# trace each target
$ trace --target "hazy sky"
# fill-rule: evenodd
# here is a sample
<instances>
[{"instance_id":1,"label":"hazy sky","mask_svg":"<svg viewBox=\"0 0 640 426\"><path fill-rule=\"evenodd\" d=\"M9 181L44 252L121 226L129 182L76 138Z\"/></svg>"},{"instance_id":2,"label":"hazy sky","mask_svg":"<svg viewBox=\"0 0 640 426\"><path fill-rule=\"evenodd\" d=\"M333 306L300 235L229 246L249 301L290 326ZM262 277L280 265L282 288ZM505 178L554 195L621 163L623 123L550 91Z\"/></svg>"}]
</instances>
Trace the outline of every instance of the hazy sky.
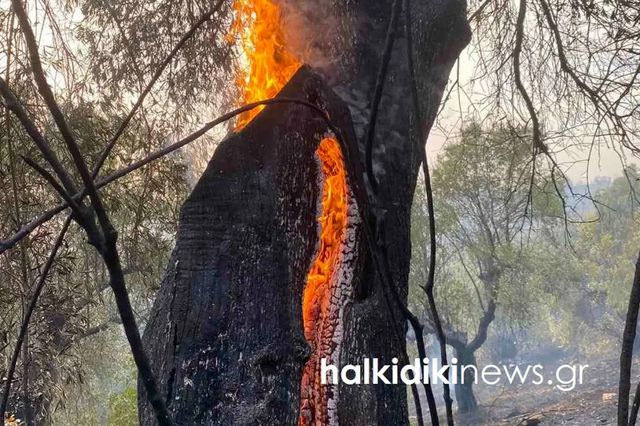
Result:
<instances>
[{"instance_id":1,"label":"hazy sky","mask_svg":"<svg viewBox=\"0 0 640 426\"><path fill-rule=\"evenodd\" d=\"M455 137L465 120L471 120L464 112L470 110L471 102L464 94L459 94L454 89L449 100L445 105L438 119L438 125L432 129L427 145L427 152L432 163L436 163L438 155L443 145ZM607 176L616 177L622 175L623 168L619 154L613 148L600 144L591 153L589 164L588 177L590 181L599 176ZM566 166L565 173L574 183L582 183L586 181L587 175L587 160L589 156L589 149L576 147L570 151L563 151L556 155L558 164ZM452 83L458 73L462 87L468 85L476 65L469 47L463 51L458 64L454 65L449 82ZM626 159L630 163L639 162L629 154ZM479 90L480 85L476 84L473 90ZM462 107L463 115L459 112ZM589 143L585 141L585 146ZM478 97L483 94L479 93Z\"/></svg>"}]
</instances>

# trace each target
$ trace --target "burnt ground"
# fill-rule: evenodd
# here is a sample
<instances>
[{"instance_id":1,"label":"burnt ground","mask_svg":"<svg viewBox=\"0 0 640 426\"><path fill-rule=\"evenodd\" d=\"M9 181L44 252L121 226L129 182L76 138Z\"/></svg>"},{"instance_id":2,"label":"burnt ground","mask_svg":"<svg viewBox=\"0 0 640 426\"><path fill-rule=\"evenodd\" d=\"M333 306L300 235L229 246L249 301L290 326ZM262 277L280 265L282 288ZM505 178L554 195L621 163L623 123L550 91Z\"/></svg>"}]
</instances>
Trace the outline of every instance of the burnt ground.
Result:
<instances>
[{"instance_id":1,"label":"burnt ground","mask_svg":"<svg viewBox=\"0 0 640 426\"><path fill-rule=\"evenodd\" d=\"M455 414L456 424L472 426L551 425L578 425L582 426L601 425L615 425L617 408L618 358L587 363L589 367L585 372L584 382L571 391L563 392L551 386L526 384L500 387L477 386L477 395L480 405L476 413L469 415ZM632 384L632 397L640 377L640 360L635 360L634 365L634 374ZM444 413L444 407L440 407L440 415ZM428 415L425 406L425 415Z\"/></svg>"}]
</instances>

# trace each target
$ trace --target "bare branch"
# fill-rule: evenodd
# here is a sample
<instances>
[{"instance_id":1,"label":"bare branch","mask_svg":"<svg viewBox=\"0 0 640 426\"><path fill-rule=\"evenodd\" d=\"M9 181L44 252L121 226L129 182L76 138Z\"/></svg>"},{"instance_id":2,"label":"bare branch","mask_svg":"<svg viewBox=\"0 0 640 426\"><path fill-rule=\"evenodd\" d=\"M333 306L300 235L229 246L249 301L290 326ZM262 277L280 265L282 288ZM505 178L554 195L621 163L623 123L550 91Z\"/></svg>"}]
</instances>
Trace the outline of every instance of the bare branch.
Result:
<instances>
[{"instance_id":1,"label":"bare branch","mask_svg":"<svg viewBox=\"0 0 640 426\"><path fill-rule=\"evenodd\" d=\"M72 209L79 219L82 219L84 215L83 211L77 203L66 191L58 182L53 175L52 175L45 169L39 165L33 160L25 156L21 156L24 162L34 169L38 173L44 178Z\"/></svg>"},{"instance_id":2,"label":"bare branch","mask_svg":"<svg viewBox=\"0 0 640 426\"><path fill-rule=\"evenodd\" d=\"M156 151L148 156L129 165L103 178L97 180L95 184L97 188L101 188L112 182L125 176L152 162L164 157L165 156L200 138L213 128L218 125L227 121L242 113L258 107L262 105L292 103L302 105L316 111L327 123L328 127L335 133L339 131L331 123L325 112L315 105L303 100L286 98L275 98L256 102L243 106L221 116L205 124L201 128L175 143L166 147ZM64 203L45 212L30 222L22 228L15 234L5 240L0 241L0 254L14 246L22 239L28 235L41 225L45 223L67 208L68 204ZM85 189L82 192L74 194L73 199L77 201L86 195Z\"/></svg>"},{"instance_id":3,"label":"bare branch","mask_svg":"<svg viewBox=\"0 0 640 426\"><path fill-rule=\"evenodd\" d=\"M377 183L373 169L372 158L373 144L375 137L375 131L378 113L390 60L397 26L402 4L400 0L395 0L393 4L391 17L387 31L384 50L377 77L373 96L371 102L366 135L365 140L365 169L370 186L374 194L377 192Z\"/></svg>"},{"instance_id":4,"label":"bare branch","mask_svg":"<svg viewBox=\"0 0 640 426\"><path fill-rule=\"evenodd\" d=\"M199 20L187 31L158 68L130 111L107 144L92 173L93 180L97 177L102 166L115 145L155 84L173 58L202 25L218 11L225 0L220 0L210 11L203 14ZM0 77L0 92L6 100L7 105L19 119L29 134L47 158L56 158L53 152L49 149L45 139L41 135L5 82ZM12 247L42 224L50 220L68 206L63 204L52 209L42 214L20 229L15 235L4 241L0 241L0 254ZM65 183L64 170L59 161L51 165L63 183ZM87 193L83 190L82 197L73 197L77 200L82 199ZM65 188L70 189L70 184L66 183Z\"/></svg>"},{"instance_id":5,"label":"bare branch","mask_svg":"<svg viewBox=\"0 0 640 426\"><path fill-rule=\"evenodd\" d=\"M411 94L417 126L416 127L419 137L418 145L421 156L427 202L430 243L430 252L427 281L424 288L427 298L440 347L442 365L447 366L446 339L436 305L433 290L434 292L437 247L434 202L429 168L425 145L427 141L423 125L423 116L420 106L414 64L412 38L412 24L410 6L410 0L406 0L405 12L407 51L407 60L411 83ZM445 382L443 386L443 397L445 402L447 421L448 426L453 426L452 402L449 385ZM449 368L445 372L445 377L449 378Z\"/></svg>"},{"instance_id":6,"label":"bare branch","mask_svg":"<svg viewBox=\"0 0 640 426\"><path fill-rule=\"evenodd\" d=\"M533 132L533 144L542 152L548 153L548 149L542 140L539 120L532 101L522 81L521 74L521 56L524 33L524 29L527 6L526 0L520 0L519 9L516 26L516 33L515 46L513 52L513 66L515 83L525 103L532 122Z\"/></svg>"},{"instance_id":7,"label":"bare branch","mask_svg":"<svg viewBox=\"0 0 640 426\"><path fill-rule=\"evenodd\" d=\"M41 62L37 43L26 12L20 0L12 0L12 5L25 39L30 59L30 63L38 90L51 114L73 159L85 186L102 229L105 239L113 238L114 230L106 214L104 207L95 187L93 179L72 133L47 81ZM95 244L101 242L100 234L91 221L84 221L83 226ZM71 193L75 193L76 191L69 188Z\"/></svg>"},{"instance_id":8,"label":"bare branch","mask_svg":"<svg viewBox=\"0 0 640 426\"><path fill-rule=\"evenodd\" d=\"M104 163L120 137L123 134L131 120L143 103L146 97L154 86L168 65L182 48L188 40L190 40L199 28L213 16L221 7L224 4L224 0L219 0L215 6L210 10L202 15L181 38L164 60L160 65L142 92L131 110L122 122L112 137L97 163L93 173L93 178L95 179L100 169Z\"/></svg>"},{"instance_id":9,"label":"bare branch","mask_svg":"<svg viewBox=\"0 0 640 426\"><path fill-rule=\"evenodd\" d=\"M0 94L4 99L4 103L7 108L13 112L20 122L27 133L31 138L42 153L47 162L51 165L56 174L66 189L72 193L76 192L75 186L59 160L55 152L51 149L47 140L40 132L34 123L29 117L29 115L4 79L0 76Z\"/></svg>"}]
</instances>

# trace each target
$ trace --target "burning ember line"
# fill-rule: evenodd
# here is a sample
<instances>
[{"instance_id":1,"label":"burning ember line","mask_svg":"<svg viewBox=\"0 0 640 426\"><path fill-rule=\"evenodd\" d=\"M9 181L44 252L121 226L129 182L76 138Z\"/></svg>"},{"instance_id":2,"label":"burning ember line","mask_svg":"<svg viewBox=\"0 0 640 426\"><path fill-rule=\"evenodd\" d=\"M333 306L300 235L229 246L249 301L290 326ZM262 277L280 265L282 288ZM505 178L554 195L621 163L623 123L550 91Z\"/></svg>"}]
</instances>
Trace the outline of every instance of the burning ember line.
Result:
<instances>
[{"instance_id":1,"label":"burning ember line","mask_svg":"<svg viewBox=\"0 0 640 426\"><path fill-rule=\"evenodd\" d=\"M336 425L338 389L334 384L322 385L320 381L320 360L324 358L333 365L338 365L343 332L343 308L352 298L353 267L357 242L356 233L359 217L347 183L344 161L339 143L335 138L323 138L315 152L321 174L319 181L321 195L318 219L319 241L315 256L308 273L303 295L302 308L304 334L313 351L304 367L300 390L300 425ZM300 67L302 63L285 47L281 10L272 0L233 0L234 20L230 36L239 41L241 50L241 68L236 79L243 104L275 97ZM264 107L251 110L241 115L236 123L236 130L243 129Z\"/></svg>"},{"instance_id":2,"label":"burning ember line","mask_svg":"<svg viewBox=\"0 0 640 426\"><path fill-rule=\"evenodd\" d=\"M338 142L333 138L324 138L315 152L320 161L323 175L322 190L322 211L317 220L320 228L319 246L314 260L308 274L303 300L304 335L307 340L312 343L316 338L318 317L324 304L322 299L330 282L332 272L335 266L347 220L347 194L346 177L342 155Z\"/></svg>"},{"instance_id":3,"label":"burning ember line","mask_svg":"<svg viewBox=\"0 0 640 426\"><path fill-rule=\"evenodd\" d=\"M312 349L312 353L304 368L301 386L301 401L299 425L338 425L337 410L338 390L335 384L321 384L320 367L322 358L338 366L343 334L343 309L352 298L352 287L354 258L357 252L356 226L360 223L357 209L347 183L343 157L338 141L333 138L325 138L319 144L316 154L322 174L320 181L322 190L318 225L320 229L318 246L315 257L309 271L303 297L303 312L304 334Z\"/></svg>"}]
</instances>

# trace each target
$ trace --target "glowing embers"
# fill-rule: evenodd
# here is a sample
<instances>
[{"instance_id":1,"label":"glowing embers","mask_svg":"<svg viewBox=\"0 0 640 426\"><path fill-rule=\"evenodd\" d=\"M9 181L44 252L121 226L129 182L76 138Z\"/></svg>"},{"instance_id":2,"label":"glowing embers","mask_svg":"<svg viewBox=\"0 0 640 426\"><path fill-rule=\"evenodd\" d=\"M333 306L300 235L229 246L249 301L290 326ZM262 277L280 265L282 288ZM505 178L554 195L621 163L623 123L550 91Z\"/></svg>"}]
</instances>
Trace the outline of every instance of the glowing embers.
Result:
<instances>
[{"instance_id":1,"label":"glowing embers","mask_svg":"<svg viewBox=\"0 0 640 426\"><path fill-rule=\"evenodd\" d=\"M241 97L241 104L245 104L274 97L290 79L301 66L300 62L285 46L281 12L280 7L271 0L233 0L234 20L230 35L238 39L241 51L241 66L236 79L236 84L240 91ZM246 112L239 116L236 125L236 129L241 129L255 117L263 107L259 107Z\"/></svg>"},{"instance_id":2,"label":"glowing embers","mask_svg":"<svg viewBox=\"0 0 640 426\"><path fill-rule=\"evenodd\" d=\"M317 220L320 229L319 244L315 258L308 274L303 299L303 317L305 338L312 343L316 336L318 321L321 311L326 310L327 298L327 289L330 284L332 271L334 270L347 220L347 190L346 177L341 150L337 141L332 138L324 138L315 152L321 164L323 177L322 184L321 212Z\"/></svg>"},{"instance_id":3,"label":"glowing embers","mask_svg":"<svg viewBox=\"0 0 640 426\"><path fill-rule=\"evenodd\" d=\"M303 297L302 311L305 337L312 349L312 353L304 368L301 387L300 425L328 425L337 424L337 387L331 384L320 384L320 361L323 357L330 363L337 365L343 334L343 308L352 297L353 258L356 252L355 226L358 221L357 212L353 204L347 183L344 163L341 150L337 141L332 138L324 138L315 152L322 170L321 185L321 202L318 220L319 231L319 241L315 256L309 271Z\"/></svg>"}]
</instances>

